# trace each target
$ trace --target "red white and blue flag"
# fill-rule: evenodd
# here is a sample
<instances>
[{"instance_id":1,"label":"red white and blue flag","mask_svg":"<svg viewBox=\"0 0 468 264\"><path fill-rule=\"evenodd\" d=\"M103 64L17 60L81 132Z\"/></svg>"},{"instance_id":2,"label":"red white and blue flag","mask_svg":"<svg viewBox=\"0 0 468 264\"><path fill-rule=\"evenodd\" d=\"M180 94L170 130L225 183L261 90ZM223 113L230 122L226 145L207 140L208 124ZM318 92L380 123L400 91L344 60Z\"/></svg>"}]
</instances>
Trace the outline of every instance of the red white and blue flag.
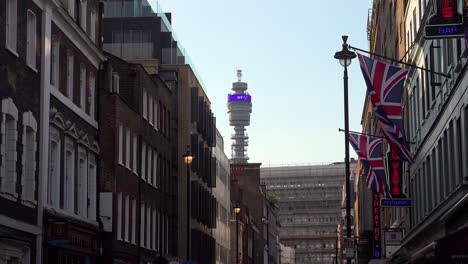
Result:
<instances>
[{"instance_id":1,"label":"red white and blue flag","mask_svg":"<svg viewBox=\"0 0 468 264\"><path fill-rule=\"evenodd\" d=\"M402 100L403 86L408 70L404 69L378 61L362 55L358 53L358 57L371 99L372 104L380 124L383 133L386 139L389 143L397 152L402 159L410 162L414 162L410 152L409 143L405 140L404 126L402 114Z\"/></svg>"},{"instance_id":2,"label":"red white and blue flag","mask_svg":"<svg viewBox=\"0 0 468 264\"><path fill-rule=\"evenodd\" d=\"M382 148L382 144L383 140L382 138L359 134L350 132L349 137L350 143L356 152L362 163L366 177L366 184L367 188L372 189L373 192L377 192L385 196L388 192L388 186L387 181L385 175L384 158Z\"/></svg>"}]
</instances>

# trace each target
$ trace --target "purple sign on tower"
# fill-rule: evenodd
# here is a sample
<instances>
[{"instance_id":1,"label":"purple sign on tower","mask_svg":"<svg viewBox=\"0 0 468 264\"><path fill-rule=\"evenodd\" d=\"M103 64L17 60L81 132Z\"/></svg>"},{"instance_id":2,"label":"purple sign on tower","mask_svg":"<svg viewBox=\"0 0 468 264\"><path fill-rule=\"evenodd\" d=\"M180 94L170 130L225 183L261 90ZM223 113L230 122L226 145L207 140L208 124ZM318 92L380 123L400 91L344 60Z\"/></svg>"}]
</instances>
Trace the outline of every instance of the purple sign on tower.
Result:
<instances>
[{"instance_id":1,"label":"purple sign on tower","mask_svg":"<svg viewBox=\"0 0 468 264\"><path fill-rule=\"evenodd\" d=\"M228 96L228 102L240 101L251 102L251 96L247 94L231 94L229 95Z\"/></svg>"}]
</instances>

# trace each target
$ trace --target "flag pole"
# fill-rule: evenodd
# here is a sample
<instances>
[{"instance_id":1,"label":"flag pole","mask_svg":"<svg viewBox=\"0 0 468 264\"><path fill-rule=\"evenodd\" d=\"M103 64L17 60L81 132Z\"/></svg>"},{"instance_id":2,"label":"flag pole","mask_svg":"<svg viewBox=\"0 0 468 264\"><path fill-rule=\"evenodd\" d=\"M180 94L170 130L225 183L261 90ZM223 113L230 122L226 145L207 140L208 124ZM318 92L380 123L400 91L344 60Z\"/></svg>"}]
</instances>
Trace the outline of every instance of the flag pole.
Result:
<instances>
[{"instance_id":1,"label":"flag pole","mask_svg":"<svg viewBox=\"0 0 468 264\"><path fill-rule=\"evenodd\" d=\"M349 48L354 50L366 53L370 55L382 58L393 62L402 64L413 68L420 69L427 72L442 76L447 78L451 78L452 77L448 74L446 74L438 72L422 67L412 64L407 63L400 61L381 55L371 52L355 47L354 47L350 45Z\"/></svg>"},{"instance_id":2,"label":"flag pole","mask_svg":"<svg viewBox=\"0 0 468 264\"><path fill-rule=\"evenodd\" d=\"M357 134L362 135L374 137L379 138L385 138L382 136L375 135L364 133L353 131L348 131L348 132ZM345 130L340 128L337 130L340 132L345 132ZM413 144L417 144L414 142L408 142L406 143Z\"/></svg>"},{"instance_id":3,"label":"flag pole","mask_svg":"<svg viewBox=\"0 0 468 264\"><path fill-rule=\"evenodd\" d=\"M354 131L350 131L350 129L348 132L361 135L370 136L379 138L383 138L383 136L379 136L370 134L364 133ZM345 130L340 128L337 130L340 132L345 132Z\"/></svg>"}]
</instances>

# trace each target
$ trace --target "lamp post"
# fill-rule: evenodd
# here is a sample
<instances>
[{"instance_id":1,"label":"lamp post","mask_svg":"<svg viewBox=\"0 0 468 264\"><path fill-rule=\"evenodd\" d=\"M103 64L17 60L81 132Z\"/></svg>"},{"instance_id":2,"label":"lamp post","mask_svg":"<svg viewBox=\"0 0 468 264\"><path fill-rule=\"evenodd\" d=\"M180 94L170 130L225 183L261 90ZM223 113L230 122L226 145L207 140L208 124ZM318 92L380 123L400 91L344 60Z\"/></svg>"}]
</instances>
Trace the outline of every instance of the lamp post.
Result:
<instances>
[{"instance_id":1,"label":"lamp post","mask_svg":"<svg viewBox=\"0 0 468 264\"><path fill-rule=\"evenodd\" d=\"M349 152L349 126L348 93L348 73L347 68L351 63L352 59L356 58L356 54L348 49L349 44L348 46L347 42L348 36L342 36L343 43L342 46L342 50L335 53L334 58L338 59L340 64L344 67L344 74L343 78L344 84L344 108L345 130L345 174L346 196L346 236L351 238L351 225L350 202L350 175ZM348 258L346 263L350 264L352 260Z\"/></svg>"},{"instance_id":2,"label":"lamp post","mask_svg":"<svg viewBox=\"0 0 468 264\"><path fill-rule=\"evenodd\" d=\"M192 155L190 151L190 147L191 146L187 145L187 150L185 154L183 155L183 159L186 165L187 170L187 195L186 199L187 205L187 220L186 218L187 224L187 239L186 243L187 249L187 255L186 257L187 261L190 261L190 222L191 218L190 209L190 182L191 184L190 177L190 165L192 162L194 157Z\"/></svg>"},{"instance_id":3,"label":"lamp post","mask_svg":"<svg viewBox=\"0 0 468 264\"><path fill-rule=\"evenodd\" d=\"M238 248L239 244L238 237L239 239L238 222L238 216L241 210L240 206L236 204L234 207L234 211L236 215L236 264L239 264L239 250Z\"/></svg>"}]
</instances>

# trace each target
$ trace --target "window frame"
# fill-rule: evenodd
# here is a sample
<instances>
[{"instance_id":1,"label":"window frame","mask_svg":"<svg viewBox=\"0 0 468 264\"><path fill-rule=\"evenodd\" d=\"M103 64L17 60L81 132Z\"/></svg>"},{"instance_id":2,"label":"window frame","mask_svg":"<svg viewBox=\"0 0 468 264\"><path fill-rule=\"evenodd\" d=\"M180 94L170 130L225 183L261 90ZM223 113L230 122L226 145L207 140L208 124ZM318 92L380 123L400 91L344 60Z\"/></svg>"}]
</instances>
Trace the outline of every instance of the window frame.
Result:
<instances>
[{"instance_id":1,"label":"window frame","mask_svg":"<svg viewBox=\"0 0 468 264\"><path fill-rule=\"evenodd\" d=\"M36 60L37 54L37 18L35 14L32 10L28 9L27 12L27 20L26 49L26 62L29 67L33 70L37 72L36 64L37 64Z\"/></svg>"}]
</instances>

